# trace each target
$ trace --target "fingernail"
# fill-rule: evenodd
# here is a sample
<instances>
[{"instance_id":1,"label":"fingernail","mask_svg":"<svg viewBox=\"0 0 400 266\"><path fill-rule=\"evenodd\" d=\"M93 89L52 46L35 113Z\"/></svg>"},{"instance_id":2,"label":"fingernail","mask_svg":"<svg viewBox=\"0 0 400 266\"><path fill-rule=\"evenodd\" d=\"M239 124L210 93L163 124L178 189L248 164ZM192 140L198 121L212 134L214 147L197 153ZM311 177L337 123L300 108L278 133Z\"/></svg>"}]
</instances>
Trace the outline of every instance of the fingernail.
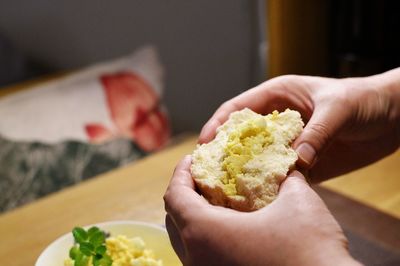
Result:
<instances>
[{"instance_id":1,"label":"fingernail","mask_svg":"<svg viewBox=\"0 0 400 266\"><path fill-rule=\"evenodd\" d=\"M297 147L296 151L300 159L308 165L306 166L312 166L313 163L315 159L316 153L315 149L309 144L307 143L302 143Z\"/></svg>"}]
</instances>

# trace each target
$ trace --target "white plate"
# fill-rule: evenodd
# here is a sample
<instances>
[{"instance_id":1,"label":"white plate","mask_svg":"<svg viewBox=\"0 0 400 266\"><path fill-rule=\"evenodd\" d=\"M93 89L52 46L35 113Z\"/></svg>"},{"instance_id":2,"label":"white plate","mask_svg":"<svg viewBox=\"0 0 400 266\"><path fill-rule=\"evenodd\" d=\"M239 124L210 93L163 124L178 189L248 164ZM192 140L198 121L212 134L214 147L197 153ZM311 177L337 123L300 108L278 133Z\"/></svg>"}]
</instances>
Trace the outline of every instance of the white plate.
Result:
<instances>
[{"instance_id":1,"label":"white plate","mask_svg":"<svg viewBox=\"0 0 400 266\"><path fill-rule=\"evenodd\" d=\"M161 259L164 266L182 265L174 252L169 240L166 230L161 226L148 223L133 221L113 221L85 226L86 229L92 226L96 226L114 236L121 234L129 237L133 237L137 236L142 238L146 244L146 248L153 250L157 259ZM74 242L71 231L51 243L41 254L37 260L35 266L64 266L64 260L69 257L69 251Z\"/></svg>"}]
</instances>

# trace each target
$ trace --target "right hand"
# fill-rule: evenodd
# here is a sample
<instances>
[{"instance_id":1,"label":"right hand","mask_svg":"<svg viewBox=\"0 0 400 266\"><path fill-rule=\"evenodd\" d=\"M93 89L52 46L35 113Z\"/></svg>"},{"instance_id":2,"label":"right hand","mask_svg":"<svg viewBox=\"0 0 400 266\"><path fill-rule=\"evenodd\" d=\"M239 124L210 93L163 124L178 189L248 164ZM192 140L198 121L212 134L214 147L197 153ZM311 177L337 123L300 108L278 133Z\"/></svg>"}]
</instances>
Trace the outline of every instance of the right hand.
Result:
<instances>
[{"instance_id":1,"label":"right hand","mask_svg":"<svg viewBox=\"0 0 400 266\"><path fill-rule=\"evenodd\" d=\"M190 172L191 158L187 157L177 165L164 196L165 208L167 212L166 221L166 226L173 248L184 265L230 265L361 265L349 255L347 248L347 240L340 227L319 196L312 190L302 174L297 171L292 172L281 184L278 196L270 205L253 212L242 212L219 206L213 206L195 191L195 184Z\"/></svg>"},{"instance_id":2,"label":"right hand","mask_svg":"<svg viewBox=\"0 0 400 266\"><path fill-rule=\"evenodd\" d=\"M228 118L230 113L247 107L258 113L266 114L275 110L282 111L288 108L299 111L303 119L307 123L304 130L294 143L293 147L299 155L298 165L302 168L309 169L309 176L313 182L321 181L356 169L378 160L396 150L400 144L400 68L380 75L363 78L336 79L306 76L283 76L272 79L259 85L224 103L204 126L200 135L199 142L206 143L214 138L217 127L224 123Z\"/></svg>"}]
</instances>

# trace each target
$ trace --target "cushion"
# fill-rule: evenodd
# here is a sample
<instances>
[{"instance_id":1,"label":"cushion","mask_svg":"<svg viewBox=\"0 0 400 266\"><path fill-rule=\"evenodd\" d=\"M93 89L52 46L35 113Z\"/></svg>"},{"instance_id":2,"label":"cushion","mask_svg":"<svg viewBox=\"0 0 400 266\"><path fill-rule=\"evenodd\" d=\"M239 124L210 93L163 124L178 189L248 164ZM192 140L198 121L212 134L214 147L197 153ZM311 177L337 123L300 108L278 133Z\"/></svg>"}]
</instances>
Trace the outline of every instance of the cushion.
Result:
<instances>
[{"instance_id":1,"label":"cushion","mask_svg":"<svg viewBox=\"0 0 400 266\"><path fill-rule=\"evenodd\" d=\"M163 147L170 139L170 127L166 110L161 101L163 85L162 80L163 72L156 50L152 47L145 47L123 58L89 67L61 79L38 86L31 89L6 96L0 99L0 144L2 148L0 155L0 211L7 210L49 193L133 161Z\"/></svg>"}]
</instances>

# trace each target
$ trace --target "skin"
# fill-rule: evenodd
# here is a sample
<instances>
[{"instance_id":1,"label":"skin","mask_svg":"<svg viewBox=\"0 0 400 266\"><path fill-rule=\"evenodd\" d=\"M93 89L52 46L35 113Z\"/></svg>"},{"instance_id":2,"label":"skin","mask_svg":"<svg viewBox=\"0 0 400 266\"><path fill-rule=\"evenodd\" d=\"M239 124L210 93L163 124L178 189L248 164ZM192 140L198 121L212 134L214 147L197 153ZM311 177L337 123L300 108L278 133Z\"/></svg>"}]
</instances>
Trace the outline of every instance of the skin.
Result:
<instances>
[{"instance_id":1,"label":"skin","mask_svg":"<svg viewBox=\"0 0 400 266\"><path fill-rule=\"evenodd\" d=\"M203 197L196 192L194 183L190 173L190 157L186 157L176 168L164 197L167 229L173 246L184 265L353 265L358 264L348 253L346 239L338 224L317 194L311 189L300 172L294 171L282 182L277 199L267 206L255 212L245 213L209 204ZM275 110L282 111L288 108L299 110L306 125L304 130L294 143L293 147L299 155L298 168L307 171L312 182L318 182L354 170L378 160L398 149L400 145L400 68L379 75L363 78L335 79L305 76L283 76L268 81L224 103L204 126L199 139L199 143L206 143L214 138L216 128L226 121L232 112L247 107L256 112L266 114Z\"/></svg>"},{"instance_id":2,"label":"skin","mask_svg":"<svg viewBox=\"0 0 400 266\"><path fill-rule=\"evenodd\" d=\"M216 129L228 119L230 113L247 107L258 113L267 114L275 110L282 111L288 108L296 110L301 113L303 120L307 123L302 133L293 144L299 156L298 166L308 170L311 181L317 182L346 173L372 163L397 150L400 144L400 68L379 75L363 78L336 79L306 76L283 76L272 79L257 86L224 103L215 113L202 129L199 139L199 143L206 143L214 138Z\"/></svg>"},{"instance_id":3,"label":"skin","mask_svg":"<svg viewBox=\"0 0 400 266\"><path fill-rule=\"evenodd\" d=\"M190 173L191 158L187 156L177 166L164 197L166 212L166 225L173 247L184 265L351 265L360 265L349 256L347 249L347 241L340 227L318 195L312 190L301 173L297 171L292 172L281 185L278 197L267 207L254 212L246 213L211 205L195 191L195 185Z\"/></svg>"}]
</instances>

